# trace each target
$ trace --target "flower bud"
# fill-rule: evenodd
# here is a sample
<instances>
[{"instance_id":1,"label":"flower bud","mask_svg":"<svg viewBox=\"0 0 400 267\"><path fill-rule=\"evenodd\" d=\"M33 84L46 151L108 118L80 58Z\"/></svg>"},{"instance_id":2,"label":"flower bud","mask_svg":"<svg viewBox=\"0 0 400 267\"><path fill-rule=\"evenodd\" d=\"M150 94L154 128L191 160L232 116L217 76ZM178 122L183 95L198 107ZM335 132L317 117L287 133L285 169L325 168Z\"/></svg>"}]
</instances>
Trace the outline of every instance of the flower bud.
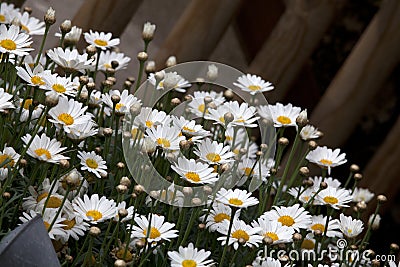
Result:
<instances>
[{"instance_id":1,"label":"flower bud","mask_svg":"<svg viewBox=\"0 0 400 267\"><path fill-rule=\"evenodd\" d=\"M126 209L122 208L118 210L118 215L120 219L121 217L121 219L126 217L128 215L128 211Z\"/></svg>"},{"instance_id":2,"label":"flower bud","mask_svg":"<svg viewBox=\"0 0 400 267\"><path fill-rule=\"evenodd\" d=\"M289 140L287 138L283 137L282 137L278 139L278 144L283 146L287 146L289 144Z\"/></svg>"},{"instance_id":3,"label":"flower bud","mask_svg":"<svg viewBox=\"0 0 400 267\"><path fill-rule=\"evenodd\" d=\"M384 195L379 195L378 194L377 199L379 203L383 203L387 202L387 197Z\"/></svg>"},{"instance_id":4,"label":"flower bud","mask_svg":"<svg viewBox=\"0 0 400 267\"><path fill-rule=\"evenodd\" d=\"M143 27L142 35L142 39L146 42L148 42L152 40L154 36L154 33L156 29L156 25L149 23L151 22L146 22Z\"/></svg>"},{"instance_id":5,"label":"flower bud","mask_svg":"<svg viewBox=\"0 0 400 267\"><path fill-rule=\"evenodd\" d=\"M142 51L143 52L139 52L137 55L137 59L142 62L146 61L148 59L148 55L147 53Z\"/></svg>"},{"instance_id":6,"label":"flower bud","mask_svg":"<svg viewBox=\"0 0 400 267\"><path fill-rule=\"evenodd\" d=\"M127 264L124 260L120 259L117 259L114 263L114 267L126 267L127 265Z\"/></svg>"},{"instance_id":7,"label":"flower bud","mask_svg":"<svg viewBox=\"0 0 400 267\"><path fill-rule=\"evenodd\" d=\"M234 115L230 112L228 112L224 114L224 121L225 125L227 125L233 121L234 119Z\"/></svg>"},{"instance_id":8,"label":"flower bud","mask_svg":"<svg viewBox=\"0 0 400 267\"><path fill-rule=\"evenodd\" d=\"M71 31L72 25L70 20L65 20L60 26L60 31L64 34L65 34Z\"/></svg>"},{"instance_id":9,"label":"flower bud","mask_svg":"<svg viewBox=\"0 0 400 267\"><path fill-rule=\"evenodd\" d=\"M218 77L218 67L217 69L216 65L212 64L208 66L208 70L206 75L207 79L211 81L215 81Z\"/></svg>"},{"instance_id":10,"label":"flower bud","mask_svg":"<svg viewBox=\"0 0 400 267\"><path fill-rule=\"evenodd\" d=\"M176 57L174 56L170 56L166 61L165 66L166 64L167 69L169 67L175 66L177 63Z\"/></svg>"},{"instance_id":11,"label":"flower bud","mask_svg":"<svg viewBox=\"0 0 400 267\"><path fill-rule=\"evenodd\" d=\"M308 124L309 120L308 122L307 114L307 110L306 109L302 111L301 111L297 118L296 117L296 122L299 127L303 127Z\"/></svg>"},{"instance_id":12,"label":"flower bud","mask_svg":"<svg viewBox=\"0 0 400 267\"><path fill-rule=\"evenodd\" d=\"M153 61L148 61L145 67L145 71L147 74L154 73L156 70L155 62Z\"/></svg>"},{"instance_id":13,"label":"flower bud","mask_svg":"<svg viewBox=\"0 0 400 267\"><path fill-rule=\"evenodd\" d=\"M231 100L234 96L234 94L232 90L230 89L224 91L224 96L229 100Z\"/></svg>"},{"instance_id":14,"label":"flower bud","mask_svg":"<svg viewBox=\"0 0 400 267\"><path fill-rule=\"evenodd\" d=\"M89 233L91 236L98 236L101 232L100 228L96 227L97 226L92 226L91 228L90 226Z\"/></svg>"},{"instance_id":15,"label":"flower bud","mask_svg":"<svg viewBox=\"0 0 400 267\"><path fill-rule=\"evenodd\" d=\"M130 187L131 183L130 179L128 177L124 176L120 179L120 184L124 185L128 187Z\"/></svg>"},{"instance_id":16,"label":"flower bud","mask_svg":"<svg viewBox=\"0 0 400 267\"><path fill-rule=\"evenodd\" d=\"M51 7L49 7L44 17L44 20L47 25L53 25L56 21L55 10Z\"/></svg>"},{"instance_id":17,"label":"flower bud","mask_svg":"<svg viewBox=\"0 0 400 267\"><path fill-rule=\"evenodd\" d=\"M355 173L360 171L360 167L358 165L354 164L353 163L350 167L350 171L354 173Z\"/></svg>"},{"instance_id":18,"label":"flower bud","mask_svg":"<svg viewBox=\"0 0 400 267\"><path fill-rule=\"evenodd\" d=\"M49 107L53 107L57 105L59 100L59 95L55 92L51 91L45 98L45 105Z\"/></svg>"}]
</instances>

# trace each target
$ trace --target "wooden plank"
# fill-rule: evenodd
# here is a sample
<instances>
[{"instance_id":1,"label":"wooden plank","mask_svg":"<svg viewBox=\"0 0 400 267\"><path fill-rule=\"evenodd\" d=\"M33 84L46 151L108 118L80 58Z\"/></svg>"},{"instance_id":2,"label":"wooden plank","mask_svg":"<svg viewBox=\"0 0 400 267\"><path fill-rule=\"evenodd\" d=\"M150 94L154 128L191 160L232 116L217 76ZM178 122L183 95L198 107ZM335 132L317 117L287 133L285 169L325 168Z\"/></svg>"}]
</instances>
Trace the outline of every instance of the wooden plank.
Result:
<instances>
[{"instance_id":1,"label":"wooden plank","mask_svg":"<svg viewBox=\"0 0 400 267\"><path fill-rule=\"evenodd\" d=\"M293 82L297 77L304 64L320 41L323 35L326 31L333 20L337 11L341 6L341 1L333 0L320 1L300 0L287 1L287 7L285 12L280 19L270 36L249 67L249 72L257 74L272 82L276 85L276 90L268 94L270 101L275 102L284 98Z\"/></svg>"},{"instance_id":2,"label":"wooden plank","mask_svg":"<svg viewBox=\"0 0 400 267\"><path fill-rule=\"evenodd\" d=\"M398 162L400 158L400 144L399 140L400 134L400 115L385 140L373 157L368 163L364 173L364 179L360 182L360 186L368 188L377 194L385 194L388 198L388 203L382 207L384 210L390 207L390 202L393 202L396 195L400 189L399 177L400 169L400 165ZM369 205L369 214L374 211L376 202L374 201Z\"/></svg>"},{"instance_id":3,"label":"wooden plank","mask_svg":"<svg viewBox=\"0 0 400 267\"><path fill-rule=\"evenodd\" d=\"M342 145L354 130L364 111L377 92L381 89L382 85L391 73L400 60L400 2L396 0L387 0L382 3L382 7L374 17L328 88L315 109L311 117L311 122L318 126L318 128L327 133L323 140L324 144L334 147Z\"/></svg>"},{"instance_id":4,"label":"wooden plank","mask_svg":"<svg viewBox=\"0 0 400 267\"><path fill-rule=\"evenodd\" d=\"M205 60L209 57L228 27L240 4L240 0L222 0L218 1L210 0L193 0L189 4L168 36L160 48L156 56L156 61L161 66L170 55L176 56L179 62L183 62L193 60Z\"/></svg>"},{"instance_id":5,"label":"wooden plank","mask_svg":"<svg viewBox=\"0 0 400 267\"><path fill-rule=\"evenodd\" d=\"M73 24L82 28L84 32L92 29L97 31L112 32L114 36L120 36L123 32L143 0L116 0L112 1L106 0L85 0L73 19Z\"/></svg>"}]
</instances>

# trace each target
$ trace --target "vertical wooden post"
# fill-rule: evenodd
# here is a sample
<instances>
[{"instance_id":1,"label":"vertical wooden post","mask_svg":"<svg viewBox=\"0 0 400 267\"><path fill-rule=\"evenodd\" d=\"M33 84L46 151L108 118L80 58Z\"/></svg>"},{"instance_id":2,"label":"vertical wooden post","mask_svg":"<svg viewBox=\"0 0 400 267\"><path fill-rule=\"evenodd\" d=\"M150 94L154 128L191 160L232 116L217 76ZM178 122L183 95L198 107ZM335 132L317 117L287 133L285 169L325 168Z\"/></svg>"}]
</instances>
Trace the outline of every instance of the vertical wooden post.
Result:
<instances>
[{"instance_id":1,"label":"vertical wooden post","mask_svg":"<svg viewBox=\"0 0 400 267\"><path fill-rule=\"evenodd\" d=\"M291 85L296 78L305 63L319 42L334 18L335 13L340 6L340 1L332 0L320 1L298 0L287 1L287 8L267 40L249 67L249 72L257 74L272 82L276 85L276 91L269 93L269 99L273 102L280 100L286 95Z\"/></svg>"},{"instance_id":2,"label":"vertical wooden post","mask_svg":"<svg viewBox=\"0 0 400 267\"><path fill-rule=\"evenodd\" d=\"M382 85L391 73L400 60L400 2L396 0L388 0L383 2L381 8L370 23L351 53L326 91L315 109L311 117L311 122L315 124L323 131L328 133L323 140L326 145L337 147L343 144L352 132L363 113L374 96L381 89Z\"/></svg>"},{"instance_id":3,"label":"vertical wooden post","mask_svg":"<svg viewBox=\"0 0 400 267\"><path fill-rule=\"evenodd\" d=\"M160 48L156 56L156 62L163 63L171 55L175 55L180 62L192 60L206 60L212 52L225 32L240 3L240 0L222 0L218 1L210 0L192 0Z\"/></svg>"}]
</instances>

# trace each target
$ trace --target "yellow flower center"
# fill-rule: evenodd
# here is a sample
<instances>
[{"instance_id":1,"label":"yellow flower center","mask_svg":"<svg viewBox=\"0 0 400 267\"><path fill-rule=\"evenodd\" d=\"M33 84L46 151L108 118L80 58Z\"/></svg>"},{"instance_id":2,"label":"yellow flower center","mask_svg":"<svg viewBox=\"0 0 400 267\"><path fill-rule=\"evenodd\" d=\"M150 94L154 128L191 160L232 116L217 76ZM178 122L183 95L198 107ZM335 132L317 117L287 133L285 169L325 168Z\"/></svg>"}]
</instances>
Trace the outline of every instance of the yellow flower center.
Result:
<instances>
[{"instance_id":1,"label":"yellow flower center","mask_svg":"<svg viewBox=\"0 0 400 267\"><path fill-rule=\"evenodd\" d=\"M98 164L97 161L91 158L89 158L85 160L86 164L89 168L96 169L98 168Z\"/></svg>"},{"instance_id":2,"label":"yellow flower center","mask_svg":"<svg viewBox=\"0 0 400 267\"><path fill-rule=\"evenodd\" d=\"M291 216L285 215L283 216L281 216L278 220L278 222L282 223L281 224L289 227L293 225L294 224L294 220Z\"/></svg>"},{"instance_id":3,"label":"yellow flower center","mask_svg":"<svg viewBox=\"0 0 400 267\"><path fill-rule=\"evenodd\" d=\"M62 200L59 198L55 196L51 195L49 198L49 199L46 206L48 208L59 208L61 206ZM48 197L48 192L45 192L39 195L38 196L36 200L38 204L41 200L42 200Z\"/></svg>"},{"instance_id":4,"label":"yellow flower center","mask_svg":"<svg viewBox=\"0 0 400 267\"><path fill-rule=\"evenodd\" d=\"M161 236L161 234L157 228L153 227L151 227L150 232L149 238L151 239L155 239ZM147 235L147 229L144 229L143 233L146 237Z\"/></svg>"},{"instance_id":5,"label":"yellow flower center","mask_svg":"<svg viewBox=\"0 0 400 267\"><path fill-rule=\"evenodd\" d=\"M183 261L182 262L182 267L196 267L197 265L197 263L193 260L185 260Z\"/></svg>"},{"instance_id":6,"label":"yellow flower center","mask_svg":"<svg viewBox=\"0 0 400 267\"><path fill-rule=\"evenodd\" d=\"M322 159L319 161L321 164L328 165L332 165L333 162L330 160L326 159Z\"/></svg>"},{"instance_id":7,"label":"yellow flower center","mask_svg":"<svg viewBox=\"0 0 400 267\"><path fill-rule=\"evenodd\" d=\"M49 229L50 225L48 222L44 221L43 222L47 231Z\"/></svg>"},{"instance_id":8,"label":"yellow flower center","mask_svg":"<svg viewBox=\"0 0 400 267\"><path fill-rule=\"evenodd\" d=\"M237 198L230 198L229 201L230 204L237 206L239 206L243 205L243 201Z\"/></svg>"},{"instance_id":9,"label":"yellow flower center","mask_svg":"<svg viewBox=\"0 0 400 267\"><path fill-rule=\"evenodd\" d=\"M45 83L42 78L36 75L34 76L32 76L31 79L32 84L37 85L44 85Z\"/></svg>"},{"instance_id":10,"label":"yellow flower center","mask_svg":"<svg viewBox=\"0 0 400 267\"><path fill-rule=\"evenodd\" d=\"M32 99L26 99L23 106L24 109L29 110L29 108L32 104L33 100L32 102ZM22 105L22 102L21 103Z\"/></svg>"},{"instance_id":11,"label":"yellow flower center","mask_svg":"<svg viewBox=\"0 0 400 267\"><path fill-rule=\"evenodd\" d=\"M6 20L4 15L0 15L0 22L5 22Z\"/></svg>"},{"instance_id":12,"label":"yellow flower center","mask_svg":"<svg viewBox=\"0 0 400 267\"><path fill-rule=\"evenodd\" d=\"M225 123L225 118L224 117L220 117L219 120L220 122Z\"/></svg>"},{"instance_id":13,"label":"yellow flower center","mask_svg":"<svg viewBox=\"0 0 400 267\"><path fill-rule=\"evenodd\" d=\"M103 66L107 69L108 68L112 68L111 64L107 63L104 63Z\"/></svg>"},{"instance_id":14,"label":"yellow flower center","mask_svg":"<svg viewBox=\"0 0 400 267\"><path fill-rule=\"evenodd\" d=\"M95 221L96 221L100 219L103 217L101 212L100 212L96 210L90 210L86 212L86 216L90 217Z\"/></svg>"},{"instance_id":15,"label":"yellow flower center","mask_svg":"<svg viewBox=\"0 0 400 267\"><path fill-rule=\"evenodd\" d=\"M231 236L234 238L238 239L242 238L247 242L249 239L250 238L246 231L242 230L235 230L237 231L233 232Z\"/></svg>"},{"instance_id":16,"label":"yellow flower center","mask_svg":"<svg viewBox=\"0 0 400 267\"><path fill-rule=\"evenodd\" d=\"M125 248L121 248L121 250L120 248L116 254L116 256L119 260L120 259L124 260L128 262L132 260L133 258L132 253L128 250L123 249Z\"/></svg>"},{"instance_id":17,"label":"yellow flower center","mask_svg":"<svg viewBox=\"0 0 400 267\"><path fill-rule=\"evenodd\" d=\"M185 177L189 180L196 182L200 182L201 179L200 178L198 174L194 172L189 172L185 174Z\"/></svg>"},{"instance_id":18,"label":"yellow flower center","mask_svg":"<svg viewBox=\"0 0 400 267\"><path fill-rule=\"evenodd\" d=\"M69 230L73 228L75 226L76 222L74 218L71 220L65 220L61 223L64 225L63 228L65 230Z\"/></svg>"},{"instance_id":19,"label":"yellow flower center","mask_svg":"<svg viewBox=\"0 0 400 267\"><path fill-rule=\"evenodd\" d=\"M157 144L163 147L168 148L170 147L170 144L169 140L168 140L165 138L158 138L157 140Z\"/></svg>"},{"instance_id":20,"label":"yellow flower center","mask_svg":"<svg viewBox=\"0 0 400 267\"><path fill-rule=\"evenodd\" d=\"M12 40L8 39L5 39L0 41L0 47L1 45L4 49L9 50L15 50L17 46L16 47L16 43Z\"/></svg>"},{"instance_id":21,"label":"yellow flower center","mask_svg":"<svg viewBox=\"0 0 400 267\"><path fill-rule=\"evenodd\" d=\"M94 42L96 45L101 46L107 46L108 44L108 42L104 40L99 39L95 39Z\"/></svg>"},{"instance_id":22,"label":"yellow flower center","mask_svg":"<svg viewBox=\"0 0 400 267\"><path fill-rule=\"evenodd\" d=\"M198 110L202 113L206 112L205 111L205 104L201 104L198 106Z\"/></svg>"},{"instance_id":23,"label":"yellow flower center","mask_svg":"<svg viewBox=\"0 0 400 267\"><path fill-rule=\"evenodd\" d=\"M248 89L252 91L257 91L261 89L261 87L257 85L250 85L249 84Z\"/></svg>"},{"instance_id":24,"label":"yellow flower center","mask_svg":"<svg viewBox=\"0 0 400 267\"><path fill-rule=\"evenodd\" d=\"M120 110L121 108L125 106L123 103L117 103L115 107L116 110Z\"/></svg>"},{"instance_id":25,"label":"yellow flower center","mask_svg":"<svg viewBox=\"0 0 400 267\"><path fill-rule=\"evenodd\" d=\"M315 244L314 243L313 241L308 239L304 239L301 245L302 250L303 249L310 250L314 249Z\"/></svg>"},{"instance_id":26,"label":"yellow flower center","mask_svg":"<svg viewBox=\"0 0 400 267\"><path fill-rule=\"evenodd\" d=\"M285 125L288 124L292 123L291 122L291 119L286 116L278 116L277 119L278 122Z\"/></svg>"},{"instance_id":27,"label":"yellow flower center","mask_svg":"<svg viewBox=\"0 0 400 267\"><path fill-rule=\"evenodd\" d=\"M45 155L47 159L51 159L52 157L50 152L49 151L49 150L42 148L38 148L40 149L36 149L34 152L40 157L43 155Z\"/></svg>"},{"instance_id":28,"label":"yellow flower center","mask_svg":"<svg viewBox=\"0 0 400 267\"><path fill-rule=\"evenodd\" d=\"M21 30L26 31L24 32L29 33L30 31L28 27L22 24L20 24Z\"/></svg>"},{"instance_id":29,"label":"yellow flower center","mask_svg":"<svg viewBox=\"0 0 400 267\"><path fill-rule=\"evenodd\" d=\"M324 202L328 203L329 204L333 204L331 205L336 204L338 203L338 199L335 197L329 196L327 196L323 198Z\"/></svg>"},{"instance_id":30,"label":"yellow flower center","mask_svg":"<svg viewBox=\"0 0 400 267\"><path fill-rule=\"evenodd\" d=\"M311 226L311 229L315 231L318 230L322 232L323 233L325 229L325 226L322 224L318 223L316 224L315 224Z\"/></svg>"},{"instance_id":31,"label":"yellow flower center","mask_svg":"<svg viewBox=\"0 0 400 267\"><path fill-rule=\"evenodd\" d=\"M220 155L219 155L215 153L210 153L206 155L206 157L209 161L214 162L219 162L221 159Z\"/></svg>"},{"instance_id":32,"label":"yellow flower center","mask_svg":"<svg viewBox=\"0 0 400 267\"><path fill-rule=\"evenodd\" d=\"M68 126L73 124L74 122L74 118L70 115L66 113L62 113L58 116L58 120L62 121L64 124Z\"/></svg>"},{"instance_id":33,"label":"yellow flower center","mask_svg":"<svg viewBox=\"0 0 400 267\"><path fill-rule=\"evenodd\" d=\"M220 214L216 214L214 217L214 221L217 223L219 223L223 221L224 220L230 220L230 216L224 213L218 213Z\"/></svg>"},{"instance_id":34,"label":"yellow flower center","mask_svg":"<svg viewBox=\"0 0 400 267\"><path fill-rule=\"evenodd\" d=\"M140 139L144 137L143 132L141 131L137 128L133 128L131 131L132 138L134 139L136 138Z\"/></svg>"},{"instance_id":35,"label":"yellow flower center","mask_svg":"<svg viewBox=\"0 0 400 267\"><path fill-rule=\"evenodd\" d=\"M279 238L277 234L273 232L266 232L265 235L265 237L270 237L273 241L274 242L278 240L279 240Z\"/></svg>"},{"instance_id":36,"label":"yellow flower center","mask_svg":"<svg viewBox=\"0 0 400 267\"><path fill-rule=\"evenodd\" d=\"M241 169L244 171L244 172L246 176L250 176L250 175L254 174L254 170L252 168L248 167L244 168Z\"/></svg>"},{"instance_id":37,"label":"yellow flower center","mask_svg":"<svg viewBox=\"0 0 400 267\"><path fill-rule=\"evenodd\" d=\"M225 140L228 141L232 141L233 139L233 137L231 136L225 136Z\"/></svg>"},{"instance_id":38,"label":"yellow flower center","mask_svg":"<svg viewBox=\"0 0 400 267\"><path fill-rule=\"evenodd\" d=\"M181 129L188 132L193 132L191 133L195 132L195 130L190 128L186 126L185 126Z\"/></svg>"},{"instance_id":39,"label":"yellow flower center","mask_svg":"<svg viewBox=\"0 0 400 267\"><path fill-rule=\"evenodd\" d=\"M151 121L147 121L145 122L146 126L146 127L151 128L152 127L154 123Z\"/></svg>"},{"instance_id":40,"label":"yellow flower center","mask_svg":"<svg viewBox=\"0 0 400 267\"><path fill-rule=\"evenodd\" d=\"M53 84L52 87L52 89L58 93L62 93L66 92L66 88L62 85L60 84Z\"/></svg>"},{"instance_id":41,"label":"yellow flower center","mask_svg":"<svg viewBox=\"0 0 400 267\"><path fill-rule=\"evenodd\" d=\"M1 155L0 156L0 165L5 164L3 163L7 160L9 160L9 162L3 166L4 167L2 168L13 167L15 163L13 159L9 155L5 154Z\"/></svg>"}]
</instances>

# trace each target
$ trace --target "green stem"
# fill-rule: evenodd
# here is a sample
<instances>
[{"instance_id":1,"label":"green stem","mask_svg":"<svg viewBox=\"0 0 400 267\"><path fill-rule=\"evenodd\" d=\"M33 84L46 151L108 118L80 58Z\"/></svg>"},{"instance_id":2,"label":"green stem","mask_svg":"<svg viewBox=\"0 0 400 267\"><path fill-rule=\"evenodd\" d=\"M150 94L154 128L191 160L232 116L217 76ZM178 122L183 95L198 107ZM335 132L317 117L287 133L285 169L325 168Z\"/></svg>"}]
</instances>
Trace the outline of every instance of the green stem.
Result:
<instances>
[{"instance_id":1,"label":"green stem","mask_svg":"<svg viewBox=\"0 0 400 267\"><path fill-rule=\"evenodd\" d=\"M224 260L226 255L227 249L229 246L229 241L232 229L234 219L237 208L231 207L231 215L230 222L227 235L225 246L224 245L223 253L221 257L220 264L219 266L223 267Z\"/></svg>"},{"instance_id":2,"label":"green stem","mask_svg":"<svg viewBox=\"0 0 400 267\"><path fill-rule=\"evenodd\" d=\"M42 39L41 45L37 55L37 57L34 67L35 67L39 64L41 56L43 51L44 45L46 41L47 36L50 28L50 25L46 23L44 35Z\"/></svg>"}]
</instances>

